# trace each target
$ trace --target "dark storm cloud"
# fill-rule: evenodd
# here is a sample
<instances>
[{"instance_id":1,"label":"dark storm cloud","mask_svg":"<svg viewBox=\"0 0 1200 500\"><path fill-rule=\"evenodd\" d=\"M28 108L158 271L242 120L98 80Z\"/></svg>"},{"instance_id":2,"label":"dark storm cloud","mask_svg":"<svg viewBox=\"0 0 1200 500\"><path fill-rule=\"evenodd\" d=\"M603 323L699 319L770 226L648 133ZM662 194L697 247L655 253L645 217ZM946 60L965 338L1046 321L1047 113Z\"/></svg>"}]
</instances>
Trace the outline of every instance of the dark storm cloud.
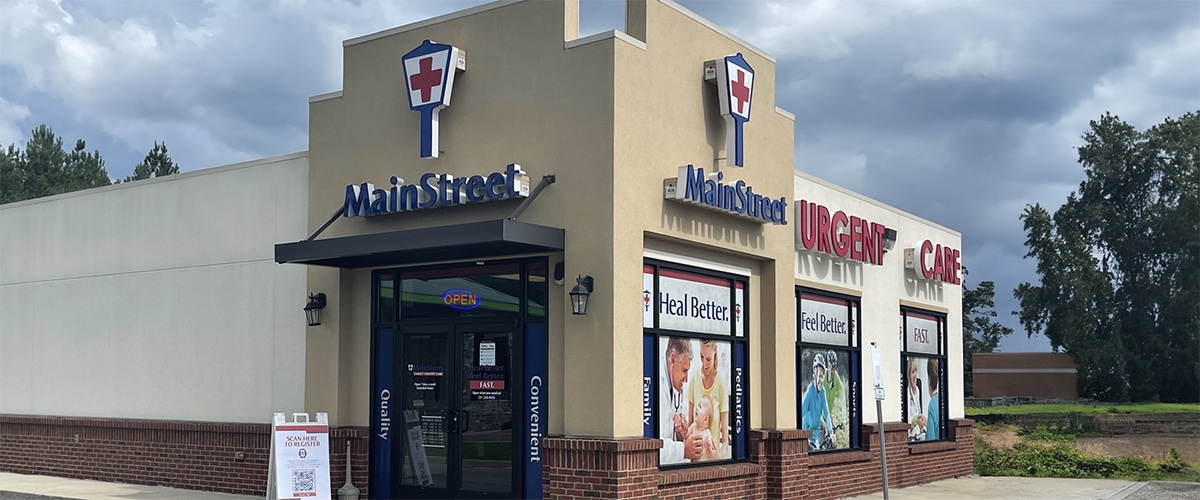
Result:
<instances>
[{"instance_id":1,"label":"dark storm cloud","mask_svg":"<svg viewBox=\"0 0 1200 500\"><path fill-rule=\"evenodd\" d=\"M1010 292L1021 281L1036 281L1032 262L1023 260L1025 235L1018 217L1026 205L1041 202L1053 210L1083 177L1072 150L1088 122L1107 109L1094 108L1075 123L1060 123L1091 99L1097 86L1134 63L1141 48L1170 42L1182 29L1197 29L1200 8L1189 2L1049 2L959 3L912 11L903 5L871 3L874 13L788 32L776 9L758 9L759 15L746 15L744 4L698 3L695 8L752 42L778 53L778 102L797 115L797 167L963 233L964 261L973 270L968 282L996 281L999 319L1019 332L1005 342L1007 350L1047 347L1045 340L1029 341L1010 312L1018 307ZM1155 95L1129 95L1128 101L1155 101L1173 95L1197 105L1195 65L1178 69L1191 76L1152 86ZM815 2L804 13L840 20ZM824 164L822 159L854 158Z\"/></svg>"},{"instance_id":2,"label":"dark storm cloud","mask_svg":"<svg viewBox=\"0 0 1200 500\"><path fill-rule=\"evenodd\" d=\"M1036 280L1033 263L1023 260L1025 236L1018 218L1025 205L1038 202L1054 210L1083 177L1073 149L1089 121L1110 110L1141 128L1200 107L1200 3L1189 1L1027 1L965 2L958 0L878 1L683 1L679 3L777 57L777 104L796 114L796 167L962 233L964 262L971 270L968 281L995 280L1000 319L1017 330L1011 291L1019 282ZM341 89L341 41L483 3L408 1L80 1L12 0L0 3L0 135L48 122L69 141L81 136L104 153L113 177L124 177L155 140L166 140L173 156L189 170L306 149L308 97ZM581 35L622 28L624 1L582 0ZM1046 346L1026 341L1022 332L1004 343L1005 350Z\"/></svg>"}]
</instances>

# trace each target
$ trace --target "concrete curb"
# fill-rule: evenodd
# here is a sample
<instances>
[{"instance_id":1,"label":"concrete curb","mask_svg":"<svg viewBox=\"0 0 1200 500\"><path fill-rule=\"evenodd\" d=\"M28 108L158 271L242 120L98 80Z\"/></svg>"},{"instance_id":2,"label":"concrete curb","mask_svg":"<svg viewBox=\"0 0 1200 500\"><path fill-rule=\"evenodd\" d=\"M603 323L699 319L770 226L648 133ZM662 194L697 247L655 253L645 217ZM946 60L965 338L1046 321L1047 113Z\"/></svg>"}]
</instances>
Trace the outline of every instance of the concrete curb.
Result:
<instances>
[{"instance_id":1,"label":"concrete curb","mask_svg":"<svg viewBox=\"0 0 1200 500\"><path fill-rule=\"evenodd\" d=\"M1104 499L1106 500L1123 500L1146 486L1149 482L1138 482L1127 486L1113 493Z\"/></svg>"}]
</instances>

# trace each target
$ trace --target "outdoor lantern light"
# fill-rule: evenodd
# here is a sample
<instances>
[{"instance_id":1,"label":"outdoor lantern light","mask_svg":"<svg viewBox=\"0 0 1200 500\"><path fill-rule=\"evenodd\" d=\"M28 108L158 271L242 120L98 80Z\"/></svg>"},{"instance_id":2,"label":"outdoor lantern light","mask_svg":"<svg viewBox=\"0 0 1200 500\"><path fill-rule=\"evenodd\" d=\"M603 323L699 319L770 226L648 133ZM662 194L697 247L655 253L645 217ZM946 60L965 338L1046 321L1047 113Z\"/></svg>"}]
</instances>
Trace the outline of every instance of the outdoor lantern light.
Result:
<instances>
[{"instance_id":1,"label":"outdoor lantern light","mask_svg":"<svg viewBox=\"0 0 1200 500\"><path fill-rule=\"evenodd\" d=\"M326 295L323 293L318 293L314 294L310 294L308 302L304 308L307 318L308 326L319 326L321 323L321 311L326 305Z\"/></svg>"},{"instance_id":2,"label":"outdoor lantern light","mask_svg":"<svg viewBox=\"0 0 1200 500\"><path fill-rule=\"evenodd\" d=\"M577 283L570 292L572 311L574 315L587 315L588 298L593 290L593 278L590 276L584 276L580 275L577 279Z\"/></svg>"},{"instance_id":3,"label":"outdoor lantern light","mask_svg":"<svg viewBox=\"0 0 1200 500\"><path fill-rule=\"evenodd\" d=\"M887 252L894 248L897 240L897 231L894 229L886 228L883 238L883 251Z\"/></svg>"}]
</instances>

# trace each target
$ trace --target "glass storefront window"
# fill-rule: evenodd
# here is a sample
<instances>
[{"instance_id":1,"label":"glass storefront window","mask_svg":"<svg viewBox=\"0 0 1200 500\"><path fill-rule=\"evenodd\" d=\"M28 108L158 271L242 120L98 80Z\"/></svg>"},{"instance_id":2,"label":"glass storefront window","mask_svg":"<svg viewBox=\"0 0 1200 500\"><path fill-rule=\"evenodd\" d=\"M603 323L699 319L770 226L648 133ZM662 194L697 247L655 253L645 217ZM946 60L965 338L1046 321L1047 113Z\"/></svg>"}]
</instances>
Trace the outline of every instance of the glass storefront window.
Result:
<instances>
[{"instance_id":1,"label":"glass storefront window","mask_svg":"<svg viewBox=\"0 0 1200 500\"><path fill-rule=\"evenodd\" d=\"M395 290L395 276L389 273L379 275L377 279L376 301L377 313L377 322L393 322L397 320L397 312Z\"/></svg>"},{"instance_id":2,"label":"glass storefront window","mask_svg":"<svg viewBox=\"0 0 1200 500\"><path fill-rule=\"evenodd\" d=\"M546 310L548 306L548 294L547 267L545 263L540 262L536 263L532 263L527 266L528 277L527 292L527 316L544 318L546 315Z\"/></svg>"},{"instance_id":3,"label":"glass storefront window","mask_svg":"<svg viewBox=\"0 0 1200 500\"><path fill-rule=\"evenodd\" d=\"M901 390L904 395L903 404L904 421L909 424L908 441L929 441L947 439L947 401L944 396L946 384L945 316L940 314L903 308L901 312L901 326L904 336L901 364L904 371L901 381Z\"/></svg>"},{"instance_id":4,"label":"glass storefront window","mask_svg":"<svg viewBox=\"0 0 1200 500\"><path fill-rule=\"evenodd\" d=\"M746 278L648 261L643 269L644 345L643 388L644 436L662 439L664 444L660 451L660 466L684 465L747 459L746 429L748 420L746 394L747 341L744 311L746 299Z\"/></svg>"},{"instance_id":5,"label":"glass storefront window","mask_svg":"<svg viewBox=\"0 0 1200 500\"><path fill-rule=\"evenodd\" d=\"M401 272L400 316L402 320L438 318L460 318L498 316L519 316L522 293L520 263L494 265L480 265L475 267L408 272Z\"/></svg>"},{"instance_id":6,"label":"glass storefront window","mask_svg":"<svg viewBox=\"0 0 1200 500\"><path fill-rule=\"evenodd\" d=\"M840 451L860 448L861 411L860 382L860 364L859 299L816 290L797 289L797 352L799 388L799 428L813 432L809 440L810 452Z\"/></svg>"}]
</instances>

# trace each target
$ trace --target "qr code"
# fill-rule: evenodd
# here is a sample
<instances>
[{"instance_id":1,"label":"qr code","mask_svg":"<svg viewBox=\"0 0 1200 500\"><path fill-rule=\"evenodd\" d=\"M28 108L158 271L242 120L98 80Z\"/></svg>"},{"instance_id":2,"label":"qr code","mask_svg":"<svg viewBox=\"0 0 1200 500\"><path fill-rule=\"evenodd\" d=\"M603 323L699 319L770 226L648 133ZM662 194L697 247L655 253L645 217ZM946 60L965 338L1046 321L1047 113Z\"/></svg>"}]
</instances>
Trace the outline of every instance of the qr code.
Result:
<instances>
[{"instance_id":1,"label":"qr code","mask_svg":"<svg viewBox=\"0 0 1200 500\"><path fill-rule=\"evenodd\" d=\"M315 469L292 469L292 489L294 494L311 493L316 493L315 476Z\"/></svg>"}]
</instances>

